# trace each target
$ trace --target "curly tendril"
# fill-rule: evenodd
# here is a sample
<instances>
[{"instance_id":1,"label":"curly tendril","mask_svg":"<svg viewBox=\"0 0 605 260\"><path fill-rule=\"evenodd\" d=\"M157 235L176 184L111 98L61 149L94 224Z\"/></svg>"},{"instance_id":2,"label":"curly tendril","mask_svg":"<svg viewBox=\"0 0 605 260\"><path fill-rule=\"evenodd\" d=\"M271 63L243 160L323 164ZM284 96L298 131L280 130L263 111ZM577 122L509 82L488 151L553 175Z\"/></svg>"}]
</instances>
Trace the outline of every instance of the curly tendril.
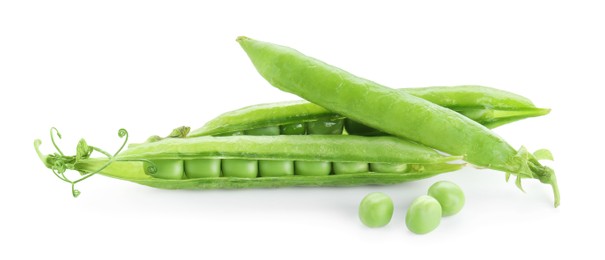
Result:
<instances>
[{"instance_id":1,"label":"curly tendril","mask_svg":"<svg viewBox=\"0 0 605 260\"><path fill-rule=\"evenodd\" d=\"M82 139L78 144L76 156L65 156L56 143L54 138L55 134L60 140L62 137L60 133L55 127L52 127L50 131L51 140L57 152L51 155L46 156L41 153L39 149L41 142L40 140L35 140L34 145L39 156L58 178L71 184L72 194L74 197L78 197L82 193L74 187L76 184L100 172L106 168L116 160L116 156L123 150L128 141L128 133L126 129L119 129L118 133L118 137L125 139L121 146L113 155L99 148L89 145ZM74 181L73 181L66 177L64 173L69 169L74 169L74 165L80 160L89 158L89 157L92 152L97 152L103 154L109 159L105 164L95 171L87 173L83 173L82 177ZM157 171L157 167L152 162L144 162L151 165L150 167Z\"/></svg>"},{"instance_id":2,"label":"curly tendril","mask_svg":"<svg viewBox=\"0 0 605 260\"><path fill-rule=\"evenodd\" d=\"M128 140L128 132L124 128L120 128L118 132L118 136L121 138L124 138L124 141L119 149L115 152L113 156L108 156L109 160L109 161L95 171L84 175L84 176L77 180L72 182L72 194L75 198L76 197L80 195L80 191L76 189L75 188L75 184L84 180L98 173L106 168L112 163L115 161L115 156L117 156L122 150L125 146ZM102 152L100 152L107 156L109 154ZM96 149L92 149L96 151L99 150L102 150L98 148Z\"/></svg>"},{"instance_id":3,"label":"curly tendril","mask_svg":"<svg viewBox=\"0 0 605 260\"><path fill-rule=\"evenodd\" d=\"M145 161L145 165L144 170L145 168L145 173L149 175L154 175L158 172L158 168L157 167L153 162L146 160Z\"/></svg>"},{"instance_id":4,"label":"curly tendril","mask_svg":"<svg viewBox=\"0 0 605 260\"><path fill-rule=\"evenodd\" d=\"M63 152L60 149L56 143L54 138L53 131L54 131L59 139L62 139L62 136L58 130L54 127L53 126L50 130L50 135L52 143L55 148L61 156L64 156Z\"/></svg>"}]
</instances>

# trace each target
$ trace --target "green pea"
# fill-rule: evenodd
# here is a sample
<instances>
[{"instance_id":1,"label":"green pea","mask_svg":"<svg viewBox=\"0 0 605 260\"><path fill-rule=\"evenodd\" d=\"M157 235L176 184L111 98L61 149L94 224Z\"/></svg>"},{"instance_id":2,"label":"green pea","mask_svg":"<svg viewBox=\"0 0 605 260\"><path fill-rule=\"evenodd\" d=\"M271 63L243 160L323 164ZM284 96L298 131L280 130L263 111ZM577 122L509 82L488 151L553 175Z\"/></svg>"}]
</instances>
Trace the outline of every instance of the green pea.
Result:
<instances>
[{"instance_id":1,"label":"green pea","mask_svg":"<svg viewBox=\"0 0 605 260\"><path fill-rule=\"evenodd\" d=\"M280 133L280 128L277 126L269 126L267 127L258 128L247 130L245 130L244 133L246 135L252 135L256 136L269 135L279 135Z\"/></svg>"},{"instance_id":2,"label":"green pea","mask_svg":"<svg viewBox=\"0 0 605 260\"><path fill-rule=\"evenodd\" d=\"M259 163L259 171L261 177L273 177L286 176L290 176L294 175L294 161L278 160L260 160Z\"/></svg>"},{"instance_id":3,"label":"green pea","mask_svg":"<svg viewBox=\"0 0 605 260\"><path fill-rule=\"evenodd\" d=\"M436 228L440 223L442 215L441 205L439 203L436 199L430 196L426 195L422 195L414 200L408 209L406 215L406 225L409 230L414 233L419 234L425 234L430 232Z\"/></svg>"},{"instance_id":4,"label":"green pea","mask_svg":"<svg viewBox=\"0 0 605 260\"><path fill-rule=\"evenodd\" d=\"M331 163L322 161L296 161L294 165L295 165L295 171L296 175L313 176L320 176L329 175L331 171Z\"/></svg>"},{"instance_id":5,"label":"green pea","mask_svg":"<svg viewBox=\"0 0 605 260\"><path fill-rule=\"evenodd\" d=\"M183 160L160 159L158 160L152 160L152 162L157 169L157 172L152 176L156 178L167 179L183 179L184 173Z\"/></svg>"},{"instance_id":6,"label":"green pea","mask_svg":"<svg viewBox=\"0 0 605 260\"><path fill-rule=\"evenodd\" d=\"M305 124L303 123L295 123L293 124L289 124L280 126L280 133L283 135L303 135L306 133Z\"/></svg>"},{"instance_id":7,"label":"green pea","mask_svg":"<svg viewBox=\"0 0 605 260\"><path fill-rule=\"evenodd\" d=\"M335 162L333 163L334 173L337 174L342 174L359 173L368 172L368 167L369 169L368 163L360 162Z\"/></svg>"},{"instance_id":8,"label":"green pea","mask_svg":"<svg viewBox=\"0 0 605 260\"><path fill-rule=\"evenodd\" d=\"M392 217L394 207L392 199L387 195L383 193L377 192L368 194L364 197L359 206L359 217L363 224L369 227L381 227L387 225L390 221Z\"/></svg>"},{"instance_id":9,"label":"green pea","mask_svg":"<svg viewBox=\"0 0 605 260\"><path fill-rule=\"evenodd\" d=\"M463 207L465 203L465 197L463 192L459 186L454 183L447 181L440 181L435 183L430 187L428 191L428 195L435 198L440 204L442 208L442 216L450 216L455 214L459 212Z\"/></svg>"},{"instance_id":10,"label":"green pea","mask_svg":"<svg viewBox=\"0 0 605 260\"><path fill-rule=\"evenodd\" d=\"M228 177L253 178L258 177L258 161L254 160L236 159L222 159L222 166L223 176Z\"/></svg>"},{"instance_id":11,"label":"green pea","mask_svg":"<svg viewBox=\"0 0 605 260\"><path fill-rule=\"evenodd\" d=\"M370 169L372 172L385 173L404 173L408 169L408 165L406 164L390 163L371 163L370 165Z\"/></svg>"},{"instance_id":12,"label":"green pea","mask_svg":"<svg viewBox=\"0 0 605 260\"><path fill-rule=\"evenodd\" d=\"M195 178L216 177L220 177L221 171L221 159L194 159L192 160L184 160L185 173L188 178Z\"/></svg>"},{"instance_id":13,"label":"green pea","mask_svg":"<svg viewBox=\"0 0 605 260\"><path fill-rule=\"evenodd\" d=\"M342 134L343 128L343 119L328 119L326 120L322 120L312 121L307 123L307 133L311 135L338 135Z\"/></svg>"}]
</instances>

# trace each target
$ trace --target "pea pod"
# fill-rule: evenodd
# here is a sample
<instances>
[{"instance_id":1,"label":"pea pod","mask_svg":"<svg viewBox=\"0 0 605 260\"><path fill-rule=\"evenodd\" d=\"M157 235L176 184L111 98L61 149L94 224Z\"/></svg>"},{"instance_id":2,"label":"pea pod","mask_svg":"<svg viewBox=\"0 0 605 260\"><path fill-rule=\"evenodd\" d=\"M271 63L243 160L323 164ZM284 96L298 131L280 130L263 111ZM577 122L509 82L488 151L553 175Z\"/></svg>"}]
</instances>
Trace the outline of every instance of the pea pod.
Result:
<instances>
[{"instance_id":1,"label":"pea pod","mask_svg":"<svg viewBox=\"0 0 605 260\"><path fill-rule=\"evenodd\" d=\"M39 151L40 141L36 140L35 147L41 160L61 179L72 184L74 195L80 193L74 188L75 184L97 173L111 177L159 188L178 189L254 188L263 187L308 186L344 186L374 184L390 184L427 178L442 173L458 170L464 165L449 163L461 157L443 155L428 147L393 137L387 136L379 137L310 135L308 136L239 136L183 138L169 138L150 143L139 144L112 155L81 141L76 156L67 156L60 152L50 155L44 155ZM70 181L63 173L67 170L75 170L84 174L80 180ZM100 151L108 158L89 158L93 151ZM388 167L369 167L382 164L405 166L400 168Z\"/></svg>"},{"instance_id":2,"label":"pea pod","mask_svg":"<svg viewBox=\"0 0 605 260\"><path fill-rule=\"evenodd\" d=\"M188 137L211 135L222 135L258 129L271 129L276 134L290 134L289 129L298 125L303 128L297 134L304 134L306 127L313 129L318 127L306 126L318 121L325 122L343 120L347 133L358 135L383 135L377 130L366 126L332 112L317 105L306 101L293 101L256 105L246 107L225 113L207 123L202 127L191 132ZM400 89L398 90L424 99L436 104L453 110L489 128L493 128L527 118L545 115L549 113L550 109L538 108L527 98L510 92L482 86L465 85L463 86L415 88Z\"/></svg>"},{"instance_id":3,"label":"pea pod","mask_svg":"<svg viewBox=\"0 0 605 260\"><path fill-rule=\"evenodd\" d=\"M552 186L555 207L559 205L559 193L554 170L540 164L537 158L524 148L516 150L502 138L478 123L458 113L407 93L386 87L379 84L353 75L345 71L303 54L291 48L238 36L237 40L248 56L259 73L272 85L281 90L292 93L329 110L389 134L414 141L442 151L449 154L463 156L466 161L478 166L506 172L507 176L517 175L516 185L522 190L521 178L533 178Z\"/></svg>"}]
</instances>

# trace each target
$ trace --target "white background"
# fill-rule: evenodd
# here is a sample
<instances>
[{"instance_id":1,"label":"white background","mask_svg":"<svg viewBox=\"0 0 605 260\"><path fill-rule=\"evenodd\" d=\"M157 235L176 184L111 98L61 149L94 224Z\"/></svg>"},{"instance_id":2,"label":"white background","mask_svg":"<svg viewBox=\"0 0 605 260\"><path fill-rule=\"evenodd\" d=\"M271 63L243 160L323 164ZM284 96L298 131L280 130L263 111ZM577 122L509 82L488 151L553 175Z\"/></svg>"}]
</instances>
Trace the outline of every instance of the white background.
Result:
<instances>
[{"instance_id":1,"label":"white background","mask_svg":"<svg viewBox=\"0 0 605 260\"><path fill-rule=\"evenodd\" d=\"M194 1L3 1L0 5L0 109L2 116L0 151L2 165L0 217L1 259L51 258L74 259L142 258L147 259L217 259L235 257L250 259L418 259L446 257L473 259L602 258L603 218L603 113L602 94L605 67L604 10L596 1L423 1L415 3L336 1L255 1L198 2ZM235 40L238 34L289 46L353 73L391 87L415 87L435 85L479 84L516 92L532 99L539 106L553 108L551 115L509 125L495 130L516 147L552 149L562 195L561 207L553 209L551 189L533 180L524 182L527 193L520 192L512 183L504 183L504 173L469 168L423 181L383 187L325 188L296 188L225 191L164 191L100 176L96 176L78 185L83 194L77 199L71 198L69 186L53 176L36 157L32 140L42 138L44 152L53 152L47 132L51 126L59 127L65 138L59 142L65 153L74 153L77 140L85 136L89 143L114 151L122 141L116 136L118 128L128 128L133 142L142 141L152 134L166 135L175 126L189 125L195 128L221 113L251 104L298 99L269 86L256 72ZM460 214L444 219L438 229L426 236L413 235L404 226L405 207L437 180L453 180L465 190L468 203ZM365 194L376 191L388 193L395 201L396 210L391 223L383 229L365 228L357 218L357 205Z\"/></svg>"}]
</instances>

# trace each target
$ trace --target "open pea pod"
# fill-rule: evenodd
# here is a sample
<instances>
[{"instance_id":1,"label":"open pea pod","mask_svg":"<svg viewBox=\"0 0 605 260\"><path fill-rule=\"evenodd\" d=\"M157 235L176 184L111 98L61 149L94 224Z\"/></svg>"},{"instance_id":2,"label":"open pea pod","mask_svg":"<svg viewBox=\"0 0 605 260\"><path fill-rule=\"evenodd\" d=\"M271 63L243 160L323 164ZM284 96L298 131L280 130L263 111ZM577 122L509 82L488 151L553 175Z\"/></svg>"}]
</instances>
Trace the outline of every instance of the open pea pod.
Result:
<instances>
[{"instance_id":1,"label":"open pea pod","mask_svg":"<svg viewBox=\"0 0 605 260\"><path fill-rule=\"evenodd\" d=\"M441 173L459 170L464 164L450 163L462 157L444 155L425 146L389 136L371 137L344 135L338 136L316 135L304 136L240 136L181 138L170 138L150 143L136 145L111 155L81 140L75 156L66 156L56 146L58 153L47 155L42 154L39 149L41 142L37 139L34 146L43 163L61 179L71 184L74 197L80 193L73 186L96 173L153 187L169 189L218 189L298 186L344 186L374 184L391 184L427 178ZM81 172L83 177L75 181L68 179L64 173L67 169ZM89 158L93 151L101 152L107 158Z\"/></svg>"},{"instance_id":2,"label":"open pea pod","mask_svg":"<svg viewBox=\"0 0 605 260\"><path fill-rule=\"evenodd\" d=\"M348 134L361 135L386 135L376 129L366 126L315 104L305 101L292 101L249 106L225 113L208 122L204 126L189 133L189 137L212 135L274 135L327 134L342 134L344 129ZM406 88L397 90L429 101L435 104L451 109L489 128L493 128L527 118L545 115L549 113L550 109L536 107L529 99L513 93L488 87L472 85L465 85L461 86L414 88Z\"/></svg>"}]
</instances>

